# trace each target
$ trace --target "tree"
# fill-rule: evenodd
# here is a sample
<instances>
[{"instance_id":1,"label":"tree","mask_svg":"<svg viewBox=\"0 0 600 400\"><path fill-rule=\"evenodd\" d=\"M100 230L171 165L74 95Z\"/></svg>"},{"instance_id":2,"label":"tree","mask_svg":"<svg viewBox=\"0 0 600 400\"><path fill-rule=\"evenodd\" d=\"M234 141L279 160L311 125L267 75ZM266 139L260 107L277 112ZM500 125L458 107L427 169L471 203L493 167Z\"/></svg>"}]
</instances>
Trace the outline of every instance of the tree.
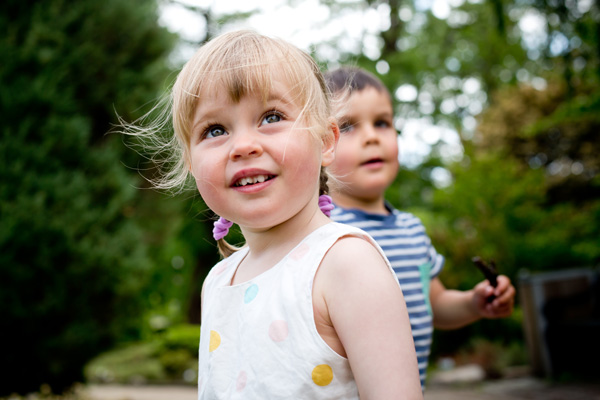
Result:
<instances>
[{"instance_id":1,"label":"tree","mask_svg":"<svg viewBox=\"0 0 600 400\"><path fill-rule=\"evenodd\" d=\"M136 336L140 326L139 318L143 300L138 294L152 264L136 212L138 197L134 188L138 183L121 164L123 150L119 139L105 135L115 118L114 108L128 111L128 116L135 116L140 105L155 97L164 83L168 72L165 61L175 39L157 24L157 5L152 1L91 0L75 2L53 0L39 1L8 1L1 3L0 28L5 33L0 40L0 52L4 61L0 67L0 108L2 115L0 182L0 297L4 310L0 328L8 345L2 354L6 367L0 385L0 395L38 390L41 383L49 383L54 390L60 391L81 378L84 363L124 335Z\"/></svg>"}]
</instances>

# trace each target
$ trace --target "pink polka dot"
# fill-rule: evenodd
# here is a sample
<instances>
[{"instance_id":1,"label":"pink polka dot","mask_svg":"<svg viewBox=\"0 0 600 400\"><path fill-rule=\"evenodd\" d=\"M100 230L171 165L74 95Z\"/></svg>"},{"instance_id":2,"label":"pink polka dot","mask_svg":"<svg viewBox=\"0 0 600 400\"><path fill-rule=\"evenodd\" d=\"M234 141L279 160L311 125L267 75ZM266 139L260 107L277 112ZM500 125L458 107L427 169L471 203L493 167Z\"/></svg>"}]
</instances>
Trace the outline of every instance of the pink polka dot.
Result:
<instances>
[{"instance_id":1,"label":"pink polka dot","mask_svg":"<svg viewBox=\"0 0 600 400\"><path fill-rule=\"evenodd\" d=\"M239 393L241 391L245 388L247 381L247 375L245 371L241 371L238 376L236 384L236 389Z\"/></svg>"},{"instance_id":2,"label":"pink polka dot","mask_svg":"<svg viewBox=\"0 0 600 400\"><path fill-rule=\"evenodd\" d=\"M228 264L227 262L222 262L215 270L215 274L219 275L223 273L227 268Z\"/></svg>"},{"instance_id":3,"label":"pink polka dot","mask_svg":"<svg viewBox=\"0 0 600 400\"><path fill-rule=\"evenodd\" d=\"M297 261L301 259L307 254L309 250L309 246L305 243L302 243L301 245L290 254L290 258Z\"/></svg>"},{"instance_id":4,"label":"pink polka dot","mask_svg":"<svg viewBox=\"0 0 600 400\"><path fill-rule=\"evenodd\" d=\"M269 337L275 342L280 342L286 339L288 335L288 325L286 321L281 320L277 320L272 322L269 328Z\"/></svg>"}]
</instances>

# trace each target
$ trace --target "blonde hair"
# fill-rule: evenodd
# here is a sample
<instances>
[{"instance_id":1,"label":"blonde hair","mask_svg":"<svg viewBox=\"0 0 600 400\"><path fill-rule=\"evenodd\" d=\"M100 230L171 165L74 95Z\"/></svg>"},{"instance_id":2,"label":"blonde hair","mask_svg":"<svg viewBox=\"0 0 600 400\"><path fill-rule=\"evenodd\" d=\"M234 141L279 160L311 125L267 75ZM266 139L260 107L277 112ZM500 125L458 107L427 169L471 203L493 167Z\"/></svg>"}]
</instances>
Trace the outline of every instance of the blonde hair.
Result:
<instances>
[{"instance_id":1,"label":"blonde hair","mask_svg":"<svg viewBox=\"0 0 600 400\"><path fill-rule=\"evenodd\" d=\"M240 30L223 34L204 44L185 65L179 74L168 99L155 107L163 110L156 119L149 124L144 124L150 114L131 124L122 123L126 134L143 137L144 149L150 152L150 159L156 163L160 171L157 177L150 180L155 188L167 190L177 193L183 190L189 180L191 163L190 148L195 110L204 97L217 90L226 90L231 100L237 102L247 94L258 94L265 103L275 84L272 77L283 79L290 91L293 99L301 108L301 116L307 123L309 133L324 141L334 140L331 130L332 113L328 88L318 66L311 56L294 46L282 40L265 36L249 30ZM238 249L221 239L218 243L221 254L226 257ZM320 194L327 194L327 173L322 167L320 182ZM163 133L171 122L174 134L166 138Z\"/></svg>"}]
</instances>

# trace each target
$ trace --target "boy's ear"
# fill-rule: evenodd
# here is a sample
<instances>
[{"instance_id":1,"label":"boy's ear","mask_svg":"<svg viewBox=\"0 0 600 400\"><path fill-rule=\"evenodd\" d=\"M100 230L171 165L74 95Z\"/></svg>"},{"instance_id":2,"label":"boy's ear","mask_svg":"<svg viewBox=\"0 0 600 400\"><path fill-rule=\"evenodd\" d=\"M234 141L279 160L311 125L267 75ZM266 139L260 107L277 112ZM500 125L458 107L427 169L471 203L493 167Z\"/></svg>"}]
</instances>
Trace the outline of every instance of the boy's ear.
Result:
<instances>
[{"instance_id":1,"label":"boy's ear","mask_svg":"<svg viewBox=\"0 0 600 400\"><path fill-rule=\"evenodd\" d=\"M329 125L329 134L325 137L323 141L322 158L322 166L326 167L334 161L335 157L335 150L339 139L340 133L339 128L336 122L332 118Z\"/></svg>"}]
</instances>

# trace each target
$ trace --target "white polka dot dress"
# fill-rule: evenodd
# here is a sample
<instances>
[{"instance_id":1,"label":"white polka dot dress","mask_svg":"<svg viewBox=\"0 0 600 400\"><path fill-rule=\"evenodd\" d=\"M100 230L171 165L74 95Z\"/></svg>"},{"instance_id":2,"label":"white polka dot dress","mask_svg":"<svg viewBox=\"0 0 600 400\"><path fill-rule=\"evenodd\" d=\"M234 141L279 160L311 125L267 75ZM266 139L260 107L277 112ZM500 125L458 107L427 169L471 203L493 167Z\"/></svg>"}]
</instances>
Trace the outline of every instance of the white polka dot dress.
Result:
<instances>
[{"instance_id":1,"label":"white polka dot dress","mask_svg":"<svg viewBox=\"0 0 600 400\"><path fill-rule=\"evenodd\" d=\"M312 298L312 282L318 267L327 251L340 237L350 235L364 237L381 250L369 236L360 229L332 222L315 230L275 266L251 280L231 287L230 283L237 266L249 250L244 248L216 265L209 274L204 285L204 298L199 355L199 399L358 399L358 391L347 359L339 355L326 344L317 332L314 320Z\"/></svg>"}]
</instances>

